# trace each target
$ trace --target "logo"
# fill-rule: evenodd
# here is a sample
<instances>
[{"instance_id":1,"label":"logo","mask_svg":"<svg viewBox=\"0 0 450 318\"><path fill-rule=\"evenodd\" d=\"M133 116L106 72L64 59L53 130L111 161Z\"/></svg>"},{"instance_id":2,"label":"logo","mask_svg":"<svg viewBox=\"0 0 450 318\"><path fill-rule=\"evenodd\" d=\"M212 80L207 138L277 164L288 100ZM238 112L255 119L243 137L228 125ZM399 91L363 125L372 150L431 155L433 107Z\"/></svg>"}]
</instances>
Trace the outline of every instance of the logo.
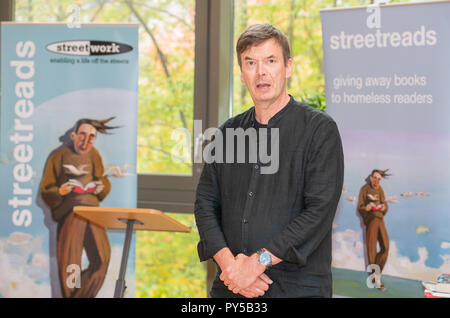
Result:
<instances>
[{"instance_id":1,"label":"logo","mask_svg":"<svg viewBox=\"0 0 450 318\"><path fill-rule=\"evenodd\" d=\"M259 163L258 168L261 174L273 174L278 172L279 166L279 128L260 128L259 131L252 127L246 129L240 128L226 128L222 131L221 129L212 127L208 128L203 132L202 120L194 120L194 144L193 148L194 152L193 157L191 151L191 134L189 129L183 128L177 128L172 131L171 139L177 142L171 149L172 160L177 163L192 163L192 158L194 163L251 163L255 164ZM206 143L205 147L202 146Z\"/></svg>"},{"instance_id":2,"label":"logo","mask_svg":"<svg viewBox=\"0 0 450 318\"><path fill-rule=\"evenodd\" d=\"M131 46L124 44L115 42L105 41L79 40L68 41L58 42L47 45L46 49L51 52L59 54L86 56L111 55L124 53L134 50Z\"/></svg>"},{"instance_id":3,"label":"logo","mask_svg":"<svg viewBox=\"0 0 450 318\"><path fill-rule=\"evenodd\" d=\"M366 23L367 27L372 29L373 28L377 28L377 29L381 28L381 12L380 7L377 3L376 5L367 7L366 12L371 13L367 18Z\"/></svg>"}]
</instances>

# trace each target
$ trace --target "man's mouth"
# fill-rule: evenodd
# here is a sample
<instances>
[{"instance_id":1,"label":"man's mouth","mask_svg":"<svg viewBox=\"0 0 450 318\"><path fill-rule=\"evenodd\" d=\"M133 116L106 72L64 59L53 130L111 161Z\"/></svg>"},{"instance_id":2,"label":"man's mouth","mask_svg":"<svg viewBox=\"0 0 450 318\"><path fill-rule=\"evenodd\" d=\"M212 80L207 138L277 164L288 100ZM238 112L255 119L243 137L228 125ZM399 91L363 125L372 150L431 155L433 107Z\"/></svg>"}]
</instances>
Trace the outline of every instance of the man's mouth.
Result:
<instances>
[{"instance_id":1,"label":"man's mouth","mask_svg":"<svg viewBox=\"0 0 450 318\"><path fill-rule=\"evenodd\" d=\"M259 83L261 84L257 84L256 86L259 90L260 89L270 88L271 85L267 83Z\"/></svg>"}]
</instances>

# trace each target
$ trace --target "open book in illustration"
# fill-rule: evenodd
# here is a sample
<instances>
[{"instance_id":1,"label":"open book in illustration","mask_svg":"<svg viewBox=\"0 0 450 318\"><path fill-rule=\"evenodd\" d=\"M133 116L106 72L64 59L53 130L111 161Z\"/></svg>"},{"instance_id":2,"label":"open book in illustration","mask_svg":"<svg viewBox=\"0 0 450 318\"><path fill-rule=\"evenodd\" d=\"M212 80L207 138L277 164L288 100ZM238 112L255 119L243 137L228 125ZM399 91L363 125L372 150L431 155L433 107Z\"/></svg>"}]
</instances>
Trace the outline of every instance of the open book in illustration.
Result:
<instances>
[{"instance_id":1,"label":"open book in illustration","mask_svg":"<svg viewBox=\"0 0 450 318\"><path fill-rule=\"evenodd\" d=\"M384 204L381 204L377 205L372 202L370 204L372 208L372 211L379 211L383 209L384 208Z\"/></svg>"},{"instance_id":2,"label":"open book in illustration","mask_svg":"<svg viewBox=\"0 0 450 318\"><path fill-rule=\"evenodd\" d=\"M66 184L74 187L72 191L76 193L82 194L87 193L94 193L97 185L96 184L94 181L87 183L89 184L84 185L79 181L75 179L69 179L69 180Z\"/></svg>"}]
</instances>

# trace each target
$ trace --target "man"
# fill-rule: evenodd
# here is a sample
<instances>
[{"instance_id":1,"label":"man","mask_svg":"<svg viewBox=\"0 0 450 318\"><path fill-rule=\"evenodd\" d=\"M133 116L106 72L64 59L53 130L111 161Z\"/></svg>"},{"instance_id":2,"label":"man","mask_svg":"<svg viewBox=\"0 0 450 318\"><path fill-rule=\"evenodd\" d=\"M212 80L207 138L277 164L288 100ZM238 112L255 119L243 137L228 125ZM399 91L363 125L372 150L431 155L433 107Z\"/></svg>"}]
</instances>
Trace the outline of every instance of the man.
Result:
<instances>
[{"instance_id":1,"label":"man","mask_svg":"<svg viewBox=\"0 0 450 318\"><path fill-rule=\"evenodd\" d=\"M113 118L104 120L81 119L76 123L75 128L71 135L72 145L63 147L51 155L47 163L41 183L41 191L43 200L51 209L53 218L58 224L57 247L57 256L60 280L63 297L95 297L103 283L110 260L110 248L107 233L105 229L74 216L73 206L97 206L109 193L111 186L107 177L103 176L104 172L101 156L93 146L98 132L105 133L109 130L118 127L110 127L105 124ZM81 273L79 285L68 284L68 277L73 273L72 264L78 265L81 270L82 249L85 249L89 262L88 268Z\"/></svg>"},{"instance_id":2,"label":"man","mask_svg":"<svg viewBox=\"0 0 450 318\"><path fill-rule=\"evenodd\" d=\"M277 156L280 164L274 173L261 173L266 162L259 156L257 163L231 163L220 161L205 164L197 187L195 207L195 215L200 237L198 251L201 262L212 258L218 266L218 273L213 283L210 293L212 297L232 297L236 296L255 297L332 297L331 262L331 243L332 223L340 196L343 182L343 157L341 141L336 124L329 116L297 101L286 92L286 81L291 76L293 67L287 37L272 25L253 25L246 29L238 40L236 50L241 72L241 80L250 92L255 107L227 121L219 130L235 129L268 131L268 139L279 137L278 147L272 147L272 157ZM264 137L256 141L258 148L264 147ZM252 139L245 146L245 154L250 152ZM228 149L224 149L224 158Z\"/></svg>"},{"instance_id":3,"label":"man","mask_svg":"<svg viewBox=\"0 0 450 318\"><path fill-rule=\"evenodd\" d=\"M385 198L384 192L380 184L381 178L386 178L391 174L386 174L389 169L385 170L380 170L374 169L369 176L369 181L361 188L358 203L358 210L366 227L366 246L369 265L377 265L379 268L379 274L381 274L387 260L389 249L389 239L384 222L384 217L388 211L388 205ZM385 287L378 276L375 281L375 286L384 292ZM377 254L377 243L379 243L380 250Z\"/></svg>"}]
</instances>

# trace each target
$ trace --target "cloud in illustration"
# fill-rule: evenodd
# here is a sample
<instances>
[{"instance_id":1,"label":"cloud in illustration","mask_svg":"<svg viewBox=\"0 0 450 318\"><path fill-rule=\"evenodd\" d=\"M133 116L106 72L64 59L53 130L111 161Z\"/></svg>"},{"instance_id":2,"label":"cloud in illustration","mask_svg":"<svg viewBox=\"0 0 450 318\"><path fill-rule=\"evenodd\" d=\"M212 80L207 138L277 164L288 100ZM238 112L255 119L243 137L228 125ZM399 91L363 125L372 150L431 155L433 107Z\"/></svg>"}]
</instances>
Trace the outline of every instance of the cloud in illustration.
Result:
<instances>
[{"instance_id":1,"label":"cloud in illustration","mask_svg":"<svg viewBox=\"0 0 450 318\"><path fill-rule=\"evenodd\" d=\"M0 284L0 296L13 298L18 297L47 297L50 295L49 270L48 271L49 262L48 255L43 252L42 247L43 239L40 237L34 237L26 233L14 232L7 237L0 238L0 273L9 273L1 277Z\"/></svg>"},{"instance_id":2,"label":"cloud in illustration","mask_svg":"<svg viewBox=\"0 0 450 318\"><path fill-rule=\"evenodd\" d=\"M382 274L417 280L425 280L434 281L440 274L450 272L450 255L440 255L444 263L438 268L432 268L425 265L427 259L429 255L426 247L418 247L417 252L419 257L417 261L412 261L407 257L400 254L395 242L391 240L390 244L388 260ZM342 268L359 271L364 271L366 267L365 254L365 250L361 234L348 228L347 230L333 233L333 259L332 266L338 268ZM441 246L450 247L450 242L442 242Z\"/></svg>"},{"instance_id":3,"label":"cloud in illustration","mask_svg":"<svg viewBox=\"0 0 450 318\"><path fill-rule=\"evenodd\" d=\"M28 233L14 232L7 237L0 238L0 272L9 274L1 277L0 284L0 297L16 298L51 297L51 290L49 274L49 258L48 254L43 252L43 239L40 237L34 237ZM122 252L122 247L118 245L111 245L111 259L107 274L104 283L97 296L99 298L112 298L114 295L115 284L118 277ZM135 276L133 267L128 265L126 277L127 288L124 297L135 298ZM85 255L82 262L82 268L85 268L88 262Z\"/></svg>"},{"instance_id":4,"label":"cloud in illustration","mask_svg":"<svg viewBox=\"0 0 450 318\"><path fill-rule=\"evenodd\" d=\"M419 235L424 235L429 233L430 231L429 227L422 225L418 225L416 228L416 234Z\"/></svg>"}]
</instances>

